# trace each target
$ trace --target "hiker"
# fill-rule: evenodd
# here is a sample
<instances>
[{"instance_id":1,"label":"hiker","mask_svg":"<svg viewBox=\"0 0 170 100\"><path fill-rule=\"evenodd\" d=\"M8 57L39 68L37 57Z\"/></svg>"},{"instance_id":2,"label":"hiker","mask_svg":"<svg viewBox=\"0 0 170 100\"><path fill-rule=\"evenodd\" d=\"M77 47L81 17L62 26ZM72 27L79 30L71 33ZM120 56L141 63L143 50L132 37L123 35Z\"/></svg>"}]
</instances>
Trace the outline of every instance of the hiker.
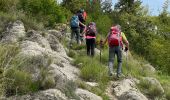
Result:
<instances>
[{"instance_id":1,"label":"hiker","mask_svg":"<svg viewBox=\"0 0 170 100\"><path fill-rule=\"evenodd\" d=\"M93 57L95 53L94 48L95 50L95 43L97 31L96 28L96 24L94 22L90 22L87 26L86 32L85 35L86 41L87 55L92 56Z\"/></svg>"},{"instance_id":2,"label":"hiker","mask_svg":"<svg viewBox=\"0 0 170 100\"><path fill-rule=\"evenodd\" d=\"M124 42L126 46L125 48L125 52L127 52L129 48L129 43L124 33L120 31L122 30L121 29L120 25L115 25L117 26L112 26L109 33L108 34L103 44L105 44L108 40L109 50L109 60L108 64L109 72L109 76L112 76L113 74L113 68L115 55L116 53L118 63L117 72L117 78L120 78L122 74L121 75L122 63L122 58L123 42Z\"/></svg>"},{"instance_id":3,"label":"hiker","mask_svg":"<svg viewBox=\"0 0 170 100\"><path fill-rule=\"evenodd\" d=\"M79 20L79 21L84 24L85 24L85 21L87 17L87 13L83 10L85 9L81 9L77 12ZM86 27L84 25L80 24L79 27L80 25L80 41L83 42L83 34L85 30Z\"/></svg>"},{"instance_id":4,"label":"hiker","mask_svg":"<svg viewBox=\"0 0 170 100\"><path fill-rule=\"evenodd\" d=\"M79 21L78 14L79 13L75 13L72 17L70 21L70 25L72 33L71 31L71 37L70 46L72 46L72 43L75 36L76 34L76 40L77 44L80 44L80 25L84 26L85 28L85 25Z\"/></svg>"}]
</instances>

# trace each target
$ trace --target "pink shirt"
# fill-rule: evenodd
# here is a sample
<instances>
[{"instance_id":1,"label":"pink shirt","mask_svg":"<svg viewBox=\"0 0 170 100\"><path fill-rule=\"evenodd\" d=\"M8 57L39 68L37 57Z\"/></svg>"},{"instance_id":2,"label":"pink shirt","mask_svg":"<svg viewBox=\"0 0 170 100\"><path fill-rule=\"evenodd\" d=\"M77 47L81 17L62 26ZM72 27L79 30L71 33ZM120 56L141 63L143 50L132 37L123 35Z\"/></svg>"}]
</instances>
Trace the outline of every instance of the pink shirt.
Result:
<instances>
[{"instance_id":1,"label":"pink shirt","mask_svg":"<svg viewBox=\"0 0 170 100\"><path fill-rule=\"evenodd\" d=\"M87 39L95 39L97 37L95 36L88 36L88 35L84 37Z\"/></svg>"}]
</instances>

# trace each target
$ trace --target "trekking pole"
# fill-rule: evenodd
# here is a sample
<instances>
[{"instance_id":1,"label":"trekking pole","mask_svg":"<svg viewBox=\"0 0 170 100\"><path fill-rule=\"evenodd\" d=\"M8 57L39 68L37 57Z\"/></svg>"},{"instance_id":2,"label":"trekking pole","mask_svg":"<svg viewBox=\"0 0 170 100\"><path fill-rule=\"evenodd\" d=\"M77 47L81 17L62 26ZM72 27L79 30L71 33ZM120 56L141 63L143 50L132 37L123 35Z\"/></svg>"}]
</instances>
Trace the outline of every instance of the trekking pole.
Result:
<instances>
[{"instance_id":1,"label":"trekking pole","mask_svg":"<svg viewBox=\"0 0 170 100\"><path fill-rule=\"evenodd\" d=\"M101 52L103 40L101 38L100 43L100 64L101 62Z\"/></svg>"},{"instance_id":2,"label":"trekking pole","mask_svg":"<svg viewBox=\"0 0 170 100\"><path fill-rule=\"evenodd\" d=\"M128 51L126 51L126 64L125 65L127 69L127 76L130 76L128 75L129 73L129 68L127 62L128 64Z\"/></svg>"}]
</instances>

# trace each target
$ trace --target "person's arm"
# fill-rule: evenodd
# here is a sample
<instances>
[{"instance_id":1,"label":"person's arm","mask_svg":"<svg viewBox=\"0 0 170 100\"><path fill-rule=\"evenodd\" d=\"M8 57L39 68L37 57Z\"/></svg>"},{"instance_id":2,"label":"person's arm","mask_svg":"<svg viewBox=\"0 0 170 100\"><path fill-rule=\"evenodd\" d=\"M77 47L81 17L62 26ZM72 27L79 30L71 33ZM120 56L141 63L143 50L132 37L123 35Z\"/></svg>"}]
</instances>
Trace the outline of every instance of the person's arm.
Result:
<instances>
[{"instance_id":1,"label":"person's arm","mask_svg":"<svg viewBox=\"0 0 170 100\"><path fill-rule=\"evenodd\" d=\"M121 33L122 37L124 43L125 41L126 49L127 49L126 52L129 48L129 43L124 33L123 32Z\"/></svg>"},{"instance_id":2,"label":"person's arm","mask_svg":"<svg viewBox=\"0 0 170 100\"><path fill-rule=\"evenodd\" d=\"M85 23L84 25L80 20L79 23L79 24L85 27L86 27Z\"/></svg>"}]
</instances>

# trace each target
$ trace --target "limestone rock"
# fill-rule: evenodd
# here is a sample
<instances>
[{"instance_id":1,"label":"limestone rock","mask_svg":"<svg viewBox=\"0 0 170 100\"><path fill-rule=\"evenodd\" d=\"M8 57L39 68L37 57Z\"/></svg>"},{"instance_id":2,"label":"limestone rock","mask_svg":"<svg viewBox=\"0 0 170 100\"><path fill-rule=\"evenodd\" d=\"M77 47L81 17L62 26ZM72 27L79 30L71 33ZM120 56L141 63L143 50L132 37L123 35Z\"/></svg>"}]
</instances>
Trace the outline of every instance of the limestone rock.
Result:
<instances>
[{"instance_id":1,"label":"limestone rock","mask_svg":"<svg viewBox=\"0 0 170 100\"><path fill-rule=\"evenodd\" d=\"M26 35L27 36L26 39L27 40L34 42L36 42L42 47L47 49L51 49L49 42L46 38L41 35L41 32L36 31L32 30L29 30Z\"/></svg>"},{"instance_id":2,"label":"limestone rock","mask_svg":"<svg viewBox=\"0 0 170 100\"><path fill-rule=\"evenodd\" d=\"M11 97L4 100L68 100L68 97L64 96L66 95L64 94L59 90L55 89L48 89L50 90L41 91L33 94L20 96Z\"/></svg>"},{"instance_id":3,"label":"limestone rock","mask_svg":"<svg viewBox=\"0 0 170 100\"><path fill-rule=\"evenodd\" d=\"M137 88L135 84L135 81L132 79L124 79L120 81L118 81L114 83L113 83L112 87L113 85L113 91L115 95L120 99L117 100L148 100Z\"/></svg>"},{"instance_id":4,"label":"limestone rock","mask_svg":"<svg viewBox=\"0 0 170 100\"><path fill-rule=\"evenodd\" d=\"M133 90L129 90L125 92L119 97L119 100L148 100L145 96L138 91Z\"/></svg>"},{"instance_id":5,"label":"limestone rock","mask_svg":"<svg viewBox=\"0 0 170 100\"><path fill-rule=\"evenodd\" d=\"M93 87L99 86L99 84L94 82L87 82L85 83Z\"/></svg>"},{"instance_id":6,"label":"limestone rock","mask_svg":"<svg viewBox=\"0 0 170 100\"><path fill-rule=\"evenodd\" d=\"M101 97L94 94L86 90L81 89L77 89L76 92L76 93L81 99L82 100L102 100L102 98Z\"/></svg>"},{"instance_id":7,"label":"limestone rock","mask_svg":"<svg viewBox=\"0 0 170 100\"><path fill-rule=\"evenodd\" d=\"M9 23L4 33L3 33L1 42L14 43L18 41L19 39L24 37L25 35L25 28L23 22L22 22L18 20L13 23Z\"/></svg>"}]
</instances>

